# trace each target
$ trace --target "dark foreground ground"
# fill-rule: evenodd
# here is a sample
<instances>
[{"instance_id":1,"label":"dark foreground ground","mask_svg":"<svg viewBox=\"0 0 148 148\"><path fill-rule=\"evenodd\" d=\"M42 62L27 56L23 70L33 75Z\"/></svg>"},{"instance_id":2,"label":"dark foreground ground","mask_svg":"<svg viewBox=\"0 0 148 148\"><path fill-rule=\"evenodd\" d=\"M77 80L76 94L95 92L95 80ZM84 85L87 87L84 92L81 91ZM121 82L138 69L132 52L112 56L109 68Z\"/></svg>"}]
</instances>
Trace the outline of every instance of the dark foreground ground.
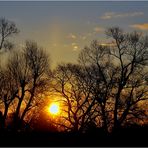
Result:
<instances>
[{"instance_id":1,"label":"dark foreground ground","mask_svg":"<svg viewBox=\"0 0 148 148\"><path fill-rule=\"evenodd\" d=\"M60 133L40 132L31 132L27 133L21 132L5 132L0 134L0 146L16 146L14 147L21 146L19 147L28 146L33 146L37 147L52 146L52 147L56 146L64 146L64 147L68 146L72 147L73 146L83 146L85 147L90 146L88 147L97 146L105 146L103 147L117 146L121 147L123 146L142 147L140 146L148 147L148 127L144 127L146 128L136 128L124 129L120 130L115 134L107 134L109 135L104 134L98 130L96 128L96 131L92 131L86 134L74 133Z\"/></svg>"}]
</instances>

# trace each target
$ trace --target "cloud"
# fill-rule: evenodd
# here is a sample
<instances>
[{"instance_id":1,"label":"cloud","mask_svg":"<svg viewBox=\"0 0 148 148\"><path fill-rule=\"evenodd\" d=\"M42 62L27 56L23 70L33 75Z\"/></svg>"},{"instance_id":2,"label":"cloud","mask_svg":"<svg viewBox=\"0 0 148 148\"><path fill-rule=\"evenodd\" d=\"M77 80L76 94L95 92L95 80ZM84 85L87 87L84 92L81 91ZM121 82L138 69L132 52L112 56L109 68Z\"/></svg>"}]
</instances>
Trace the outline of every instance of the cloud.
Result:
<instances>
[{"instance_id":1,"label":"cloud","mask_svg":"<svg viewBox=\"0 0 148 148\"><path fill-rule=\"evenodd\" d=\"M135 24L129 26L136 29L144 30L148 30L148 23L143 23L145 24Z\"/></svg>"},{"instance_id":2,"label":"cloud","mask_svg":"<svg viewBox=\"0 0 148 148\"><path fill-rule=\"evenodd\" d=\"M74 51L78 51L79 49L79 45L78 47L77 43L71 43L72 49Z\"/></svg>"},{"instance_id":3,"label":"cloud","mask_svg":"<svg viewBox=\"0 0 148 148\"><path fill-rule=\"evenodd\" d=\"M86 40L87 37L85 36L80 37L83 39L81 40Z\"/></svg>"},{"instance_id":4,"label":"cloud","mask_svg":"<svg viewBox=\"0 0 148 148\"><path fill-rule=\"evenodd\" d=\"M117 44L113 43L100 43L100 45L105 46L115 46Z\"/></svg>"},{"instance_id":5,"label":"cloud","mask_svg":"<svg viewBox=\"0 0 148 148\"><path fill-rule=\"evenodd\" d=\"M71 33L68 35L68 38L72 39L76 39L77 38L76 35L75 35Z\"/></svg>"},{"instance_id":6,"label":"cloud","mask_svg":"<svg viewBox=\"0 0 148 148\"><path fill-rule=\"evenodd\" d=\"M79 36L80 40L85 41L86 40L93 35L94 32L89 32L84 34Z\"/></svg>"},{"instance_id":7,"label":"cloud","mask_svg":"<svg viewBox=\"0 0 148 148\"><path fill-rule=\"evenodd\" d=\"M94 32L99 32L104 31L104 28L100 27L96 27L92 30L94 30Z\"/></svg>"},{"instance_id":8,"label":"cloud","mask_svg":"<svg viewBox=\"0 0 148 148\"><path fill-rule=\"evenodd\" d=\"M101 19L107 20L105 19L119 18L132 17L140 16L144 14L143 12L137 12L123 13L110 12L106 12L106 14L105 12L103 16L101 16Z\"/></svg>"},{"instance_id":9,"label":"cloud","mask_svg":"<svg viewBox=\"0 0 148 148\"><path fill-rule=\"evenodd\" d=\"M75 43L70 44L73 46L74 46L77 44Z\"/></svg>"},{"instance_id":10,"label":"cloud","mask_svg":"<svg viewBox=\"0 0 148 148\"><path fill-rule=\"evenodd\" d=\"M106 12L102 17L101 15L101 19L110 19L116 14L113 12Z\"/></svg>"},{"instance_id":11,"label":"cloud","mask_svg":"<svg viewBox=\"0 0 148 148\"><path fill-rule=\"evenodd\" d=\"M74 46L73 49L73 51L77 51L78 50L78 46Z\"/></svg>"}]
</instances>

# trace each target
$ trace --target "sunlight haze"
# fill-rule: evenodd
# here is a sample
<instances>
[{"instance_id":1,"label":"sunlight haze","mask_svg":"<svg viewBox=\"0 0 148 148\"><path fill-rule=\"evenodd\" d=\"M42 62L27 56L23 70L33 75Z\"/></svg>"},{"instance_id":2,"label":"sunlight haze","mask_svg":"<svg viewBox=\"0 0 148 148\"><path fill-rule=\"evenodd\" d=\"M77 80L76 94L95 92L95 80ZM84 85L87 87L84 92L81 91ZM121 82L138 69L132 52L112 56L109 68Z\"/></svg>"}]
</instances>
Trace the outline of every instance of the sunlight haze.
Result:
<instances>
[{"instance_id":1,"label":"sunlight haze","mask_svg":"<svg viewBox=\"0 0 148 148\"><path fill-rule=\"evenodd\" d=\"M106 36L104 34L105 29L112 26L118 26L129 31L136 29L141 30L139 31L147 32L148 26L147 2L133 2L135 3L124 1L126 2L103 2L99 1L87 2L82 2L76 1L70 2L47 1L43 2L39 1L35 2L23 1L6 2L2 1L0 3L0 12L1 16L7 19L15 22L20 31L20 32L13 40L17 42L17 45L22 45L26 40L30 39L35 41L49 52L51 56L52 62L52 66L55 67L58 63L65 62L76 62L80 51L84 46L89 45L92 40L96 39L103 43L105 39L106 41Z\"/></svg>"}]
</instances>

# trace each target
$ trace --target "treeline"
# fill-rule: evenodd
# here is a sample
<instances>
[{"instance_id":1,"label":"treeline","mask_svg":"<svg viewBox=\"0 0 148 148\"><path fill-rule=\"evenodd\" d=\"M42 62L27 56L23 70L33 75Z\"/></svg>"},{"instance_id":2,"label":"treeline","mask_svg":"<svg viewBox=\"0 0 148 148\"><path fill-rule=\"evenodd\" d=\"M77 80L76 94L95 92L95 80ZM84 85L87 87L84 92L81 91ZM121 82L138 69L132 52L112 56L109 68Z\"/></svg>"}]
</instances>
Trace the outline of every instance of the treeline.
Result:
<instances>
[{"instance_id":1,"label":"treeline","mask_svg":"<svg viewBox=\"0 0 148 148\"><path fill-rule=\"evenodd\" d=\"M147 113L148 87L147 88L148 80L148 37L136 31L129 33L127 33L118 27L113 27L106 29L105 35L111 40L110 44L102 44L97 41L92 41L91 45L85 47L81 51L78 58L78 64L68 63L64 64L60 64L53 70L50 69L50 59L47 53L34 42L27 40L25 46L17 52L14 51L15 46L11 43L7 41L8 37L14 35L19 32L15 24L4 18L0 19L0 20L0 29L1 43L0 50L10 52L11 48L11 53L5 66L1 66L0 71L0 87L1 113L1 128L6 128L6 121L9 111L11 111L13 120L9 125L15 130L22 129L22 125L28 123L29 126L33 119L39 115L46 98L46 96L53 94L61 97L63 114L61 114L60 119L56 122L56 126L68 131L82 132L91 131L96 128L101 128L106 132L111 131L115 131L121 127L130 124L147 124Z\"/></svg>"}]
</instances>

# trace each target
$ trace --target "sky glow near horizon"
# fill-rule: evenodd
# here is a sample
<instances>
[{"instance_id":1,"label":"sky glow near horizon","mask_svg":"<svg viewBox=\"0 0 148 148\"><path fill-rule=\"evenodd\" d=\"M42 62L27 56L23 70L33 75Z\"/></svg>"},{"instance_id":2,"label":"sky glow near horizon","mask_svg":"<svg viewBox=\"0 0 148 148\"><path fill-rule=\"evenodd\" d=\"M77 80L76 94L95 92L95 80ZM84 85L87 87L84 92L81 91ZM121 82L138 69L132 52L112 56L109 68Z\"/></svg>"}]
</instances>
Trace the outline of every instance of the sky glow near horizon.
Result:
<instances>
[{"instance_id":1,"label":"sky glow near horizon","mask_svg":"<svg viewBox=\"0 0 148 148\"><path fill-rule=\"evenodd\" d=\"M138 2L122 2L118 1L118 2L89 1L83 2L77 1L73 2L63 1L43 1L45 2L38 1L34 2L28 1L13 1L15 2L0 1L0 17L4 17L7 19L15 22L20 31L20 33L12 39L19 45L24 44L25 40L29 39L37 42L41 46L46 49L50 53L52 62L52 67L62 62L76 62L80 51L84 46L89 45L92 40L97 39L101 43L105 42L109 42L104 34L106 28L114 26L119 26L126 31L138 30L148 34L148 12L147 14L148 6L148 1Z\"/></svg>"}]
</instances>

